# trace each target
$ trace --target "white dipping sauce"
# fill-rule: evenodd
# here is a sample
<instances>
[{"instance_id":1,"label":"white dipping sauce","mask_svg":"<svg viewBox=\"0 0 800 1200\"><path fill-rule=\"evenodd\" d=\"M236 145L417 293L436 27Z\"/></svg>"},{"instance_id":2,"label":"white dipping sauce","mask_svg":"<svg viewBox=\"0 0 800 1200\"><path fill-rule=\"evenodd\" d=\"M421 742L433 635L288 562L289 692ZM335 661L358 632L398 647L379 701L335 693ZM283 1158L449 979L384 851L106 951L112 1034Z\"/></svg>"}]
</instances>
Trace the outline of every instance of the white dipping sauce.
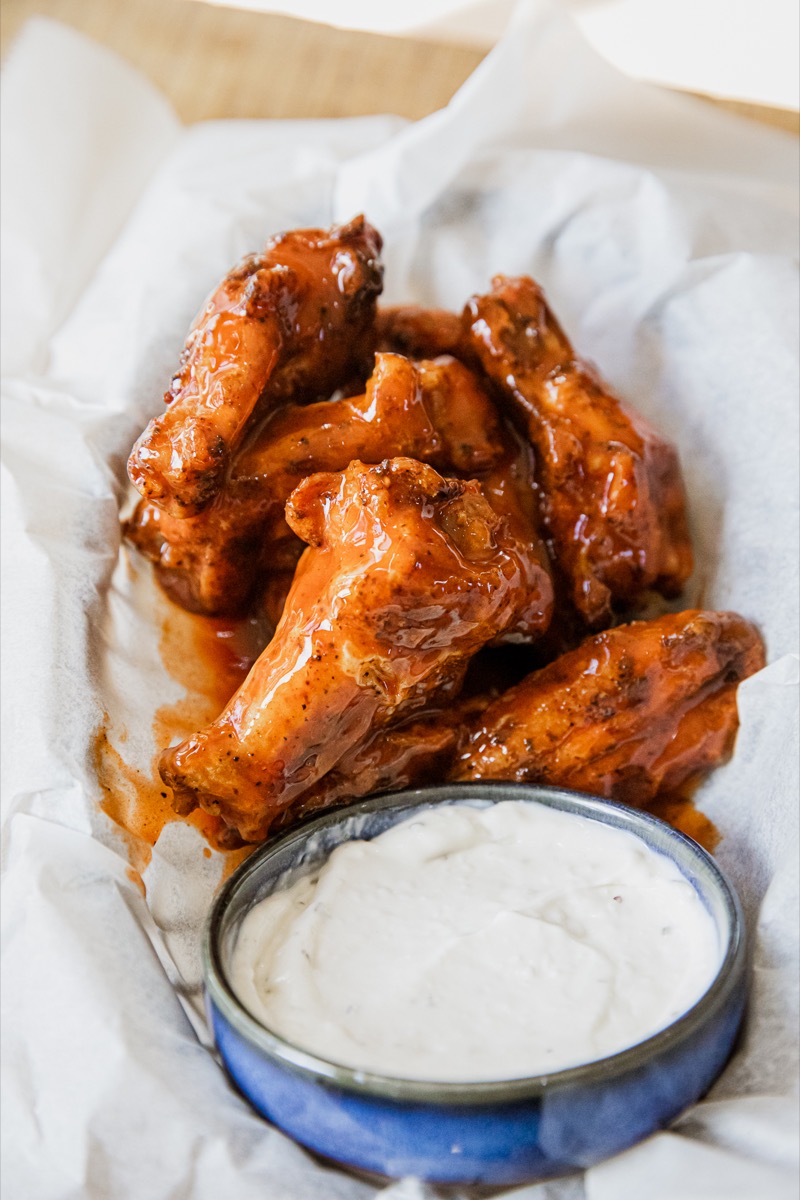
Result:
<instances>
[{"instance_id":1,"label":"white dipping sauce","mask_svg":"<svg viewBox=\"0 0 800 1200\"><path fill-rule=\"evenodd\" d=\"M721 954L714 921L676 866L632 834L534 803L511 801L485 807L443 806L414 815L371 841L350 841L338 847L319 870L257 904L244 919L232 957L231 987L255 1019L296 1045L346 1066L399 1077L445 1081L509 1079L544 1073L596 1060L635 1044L671 1023L705 992L719 969Z\"/></svg>"}]
</instances>

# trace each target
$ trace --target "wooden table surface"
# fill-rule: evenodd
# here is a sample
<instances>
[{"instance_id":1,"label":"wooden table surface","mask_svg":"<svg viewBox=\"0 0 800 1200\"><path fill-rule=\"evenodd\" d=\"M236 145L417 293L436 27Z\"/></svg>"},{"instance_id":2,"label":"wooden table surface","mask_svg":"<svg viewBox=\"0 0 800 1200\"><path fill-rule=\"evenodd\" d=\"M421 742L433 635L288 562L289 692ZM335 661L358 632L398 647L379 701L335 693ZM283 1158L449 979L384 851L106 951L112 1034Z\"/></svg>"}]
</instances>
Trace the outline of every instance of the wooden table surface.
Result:
<instances>
[{"instance_id":1,"label":"wooden table surface","mask_svg":"<svg viewBox=\"0 0 800 1200\"><path fill-rule=\"evenodd\" d=\"M292 19L201 3L196 0L1 0L0 51L4 55L11 40L31 15L54 17L116 51L163 90L184 122L223 117L335 117L391 112L414 120L444 106L484 56L480 50L462 46L341 31ZM768 124L800 133L799 114L758 105L711 101Z\"/></svg>"}]
</instances>

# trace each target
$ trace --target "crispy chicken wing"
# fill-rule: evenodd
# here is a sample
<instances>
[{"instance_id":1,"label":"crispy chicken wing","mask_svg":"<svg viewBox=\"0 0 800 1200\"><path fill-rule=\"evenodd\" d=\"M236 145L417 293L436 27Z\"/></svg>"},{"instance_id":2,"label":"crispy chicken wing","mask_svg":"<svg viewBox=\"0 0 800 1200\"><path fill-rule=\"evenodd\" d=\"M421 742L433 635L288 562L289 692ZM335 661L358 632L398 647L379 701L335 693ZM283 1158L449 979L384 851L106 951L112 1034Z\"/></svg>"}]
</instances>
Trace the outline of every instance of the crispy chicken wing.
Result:
<instances>
[{"instance_id":1,"label":"crispy chicken wing","mask_svg":"<svg viewBox=\"0 0 800 1200\"><path fill-rule=\"evenodd\" d=\"M630 605L650 586L669 596L677 595L692 570L692 553L686 525L684 492L676 451L641 418L614 397L589 365L576 358L570 343L550 311L538 286L528 277L513 279L497 276L490 294L472 297L462 314L466 339L496 389L526 427L536 452L542 516L556 562L567 579L573 603L589 625L608 624L614 600Z\"/></svg>"},{"instance_id":2,"label":"crispy chicken wing","mask_svg":"<svg viewBox=\"0 0 800 1200\"><path fill-rule=\"evenodd\" d=\"M486 708L456 761L450 777L457 780L504 780L565 786L639 806L650 802L658 793L676 788L688 779L714 766L730 751L737 726L736 691L738 683L764 665L764 648L756 628L734 613L689 611L646 622L633 622L587 638L579 647L523 680Z\"/></svg>"},{"instance_id":3,"label":"crispy chicken wing","mask_svg":"<svg viewBox=\"0 0 800 1200\"><path fill-rule=\"evenodd\" d=\"M395 354L379 354L364 396L301 406L288 406L271 414L238 455L224 489L210 506L194 517L175 518L142 500L125 528L126 537L157 565L161 585L183 607L206 614L236 614L245 608L264 574L294 567L302 546L287 527L283 512L288 496L301 480L314 472L343 470L353 459L375 464L389 457L409 456L443 469L473 476L508 458L508 437L488 396L469 370L451 357L415 363ZM534 528L536 554L542 550Z\"/></svg>"},{"instance_id":4,"label":"crispy chicken wing","mask_svg":"<svg viewBox=\"0 0 800 1200\"><path fill-rule=\"evenodd\" d=\"M301 560L276 635L217 721L162 756L163 779L174 789L176 804L185 811L197 804L220 815L246 842L263 840L274 818L379 729L458 694L470 656L513 623L526 596L521 586L527 566L516 538L484 498L477 483L444 478L431 467L406 457L369 467L354 461L343 473L310 475L292 494L286 507L289 524L310 546Z\"/></svg>"},{"instance_id":5,"label":"crispy chicken wing","mask_svg":"<svg viewBox=\"0 0 800 1200\"><path fill-rule=\"evenodd\" d=\"M152 420L135 445L128 464L130 479L145 498L175 517L192 515L204 508L222 487L231 455L239 443L253 413L290 400L301 401L328 396L352 371L372 329L376 297L382 289L381 236L360 216L345 226L326 230L299 230L272 237L262 253L249 256L232 271L209 298L191 328L178 373L165 397L167 411Z\"/></svg>"}]
</instances>

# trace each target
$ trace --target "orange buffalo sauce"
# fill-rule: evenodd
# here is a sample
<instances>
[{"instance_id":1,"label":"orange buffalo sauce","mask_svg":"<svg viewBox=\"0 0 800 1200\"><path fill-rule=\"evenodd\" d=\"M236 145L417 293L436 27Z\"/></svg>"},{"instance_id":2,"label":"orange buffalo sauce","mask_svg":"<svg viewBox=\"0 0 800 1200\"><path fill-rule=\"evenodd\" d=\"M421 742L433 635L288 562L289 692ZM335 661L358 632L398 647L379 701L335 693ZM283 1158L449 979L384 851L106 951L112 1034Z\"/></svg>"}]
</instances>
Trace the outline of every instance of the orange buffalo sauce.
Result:
<instances>
[{"instance_id":1,"label":"orange buffalo sauce","mask_svg":"<svg viewBox=\"0 0 800 1200\"><path fill-rule=\"evenodd\" d=\"M141 873L150 861L151 849L167 821L171 819L168 800L160 795L157 781L126 762L119 750L110 742L107 729L107 714L104 714L104 722L96 733L92 750L93 765L102 794L100 805L103 811L122 831L133 871Z\"/></svg>"},{"instance_id":2,"label":"orange buffalo sauce","mask_svg":"<svg viewBox=\"0 0 800 1200\"><path fill-rule=\"evenodd\" d=\"M132 869L138 877L149 863L153 847L166 824L180 819L198 829L212 848L220 850L219 836L223 828L222 820L198 808L183 817L173 810L171 791L161 780L157 764L162 750L176 739L183 739L216 717L242 682L273 630L265 618L225 619L204 617L186 612L160 596L163 613L159 650L164 666L173 679L186 689L185 695L174 703L161 705L153 715L153 737L157 749L147 772L128 763L120 749L110 739L107 713L94 739L93 760L102 795L101 808L123 832ZM223 879L254 849L250 846L227 852L223 869ZM125 734L115 736L118 744L125 742Z\"/></svg>"},{"instance_id":3,"label":"orange buffalo sauce","mask_svg":"<svg viewBox=\"0 0 800 1200\"><path fill-rule=\"evenodd\" d=\"M718 844L721 836L715 825L695 806L692 795L699 781L695 781L690 788L684 788L683 792L658 797L646 806L646 810L681 832L690 837L708 851L713 852Z\"/></svg>"}]
</instances>

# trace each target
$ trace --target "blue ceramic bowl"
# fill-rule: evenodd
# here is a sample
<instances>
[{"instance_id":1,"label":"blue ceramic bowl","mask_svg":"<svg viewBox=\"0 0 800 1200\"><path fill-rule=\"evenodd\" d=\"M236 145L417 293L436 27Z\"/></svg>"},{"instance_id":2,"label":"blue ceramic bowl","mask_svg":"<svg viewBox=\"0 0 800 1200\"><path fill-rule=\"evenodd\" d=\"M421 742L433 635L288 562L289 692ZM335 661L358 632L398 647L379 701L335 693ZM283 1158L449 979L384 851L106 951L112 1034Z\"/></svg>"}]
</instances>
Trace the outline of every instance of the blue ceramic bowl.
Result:
<instances>
[{"instance_id":1,"label":"blue ceramic bowl","mask_svg":"<svg viewBox=\"0 0 800 1200\"><path fill-rule=\"evenodd\" d=\"M391 1177L413 1175L436 1182L501 1186L535 1180L587 1167L628 1147L669 1122L705 1093L728 1059L742 1016L745 998L744 925L738 898L712 859L692 841L648 814L566 790L506 784L470 784L428 788L376 797L327 814L264 846L245 862L220 891L211 912L204 945L204 969L208 1015L220 1055L237 1086L261 1114L315 1153L359 1170ZM534 801L630 831L673 860L698 893L717 925L723 962L711 987L686 1014L653 1037L613 1056L548 1075L495 1082L441 1083L382 1077L328 1061L292 1045L257 1022L239 1003L228 984L228 965L242 919L252 906L326 858L343 840L372 838L416 811L444 803L486 804L504 800Z\"/></svg>"}]
</instances>

